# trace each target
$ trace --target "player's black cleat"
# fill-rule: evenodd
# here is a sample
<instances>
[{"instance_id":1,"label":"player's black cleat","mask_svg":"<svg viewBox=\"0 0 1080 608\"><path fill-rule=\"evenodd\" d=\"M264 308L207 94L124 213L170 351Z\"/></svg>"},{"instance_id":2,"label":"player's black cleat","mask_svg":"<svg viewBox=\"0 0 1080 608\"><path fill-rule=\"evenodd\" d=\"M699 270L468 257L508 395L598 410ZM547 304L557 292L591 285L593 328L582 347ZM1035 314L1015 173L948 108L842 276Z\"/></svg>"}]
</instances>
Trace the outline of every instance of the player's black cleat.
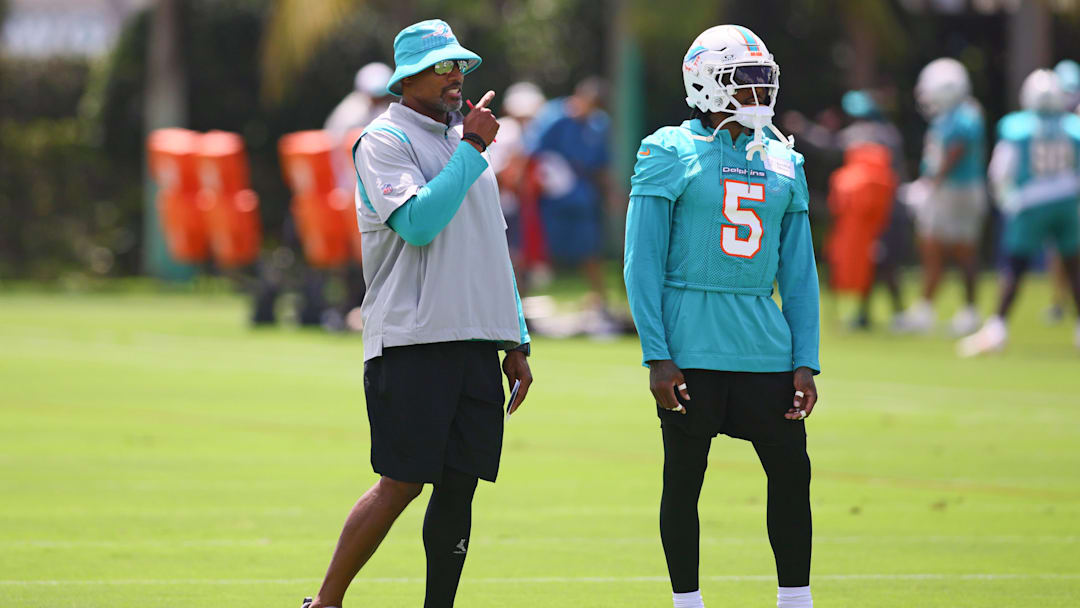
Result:
<instances>
[{"instance_id":1,"label":"player's black cleat","mask_svg":"<svg viewBox=\"0 0 1080 608\"><path fill-rule=\"evenodd\" d=\"M303 601L301 607L302 608L309 608L313 601L313 598L309 597L305 597Z\"/></svg>"}]
</instances>

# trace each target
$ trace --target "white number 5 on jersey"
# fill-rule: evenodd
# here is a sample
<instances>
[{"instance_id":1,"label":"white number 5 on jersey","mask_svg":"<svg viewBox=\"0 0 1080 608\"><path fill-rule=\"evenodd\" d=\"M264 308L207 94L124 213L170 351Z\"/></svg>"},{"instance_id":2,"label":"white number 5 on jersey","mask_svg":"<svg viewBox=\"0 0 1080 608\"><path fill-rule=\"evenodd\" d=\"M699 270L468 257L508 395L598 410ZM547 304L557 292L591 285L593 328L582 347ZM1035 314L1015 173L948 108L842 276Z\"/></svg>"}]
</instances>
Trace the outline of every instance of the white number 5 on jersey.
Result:
<instances>
[{"instance_id":1,"label":"white number 5 on jersey","mask_svg":"<svg viewBox=\"0 0 1080 608\"><path fill-rule=\"evenodd\" d=\"M763 229L761 220L754 210L740 207L741 200L764 202L764 185L732 180L724 180L723 185L724 189L723 212L725 218L735 226L724 225L721 230L721 248L728 255L745 258L752 258L759 252ZM749 227L749 236L744 239L738 237L738 226Z\"/></svg>"}]
</instances>

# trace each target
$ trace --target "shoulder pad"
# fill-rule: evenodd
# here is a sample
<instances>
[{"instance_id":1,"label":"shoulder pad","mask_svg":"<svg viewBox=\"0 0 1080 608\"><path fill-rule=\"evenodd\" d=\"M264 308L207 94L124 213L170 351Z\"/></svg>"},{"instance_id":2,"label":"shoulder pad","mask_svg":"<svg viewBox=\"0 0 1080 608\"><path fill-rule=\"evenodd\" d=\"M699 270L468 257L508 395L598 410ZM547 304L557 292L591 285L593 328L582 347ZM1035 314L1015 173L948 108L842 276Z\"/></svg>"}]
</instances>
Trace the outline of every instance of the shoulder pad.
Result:
<instances>
[{"instance_id":1,"label":"shoulder pad","mask_svg":"<svg viewBox=\"0 0 1080 608\"><path fill-rule=\"evenodd\" d=\"M1062 123L1062 127L1069 136L1080 140L1080 116L1072 113L1067 113L1063 118Z\"/></svg>"},{"instance_id":2,"label":"shoulder pad","mask_svg":"<svg viewBox=\"0 0 1080 608\"><path fill-rule=\"evenodd\" d=\"M642 140L642 146L654 146L662 148L672 152L679 153L693 149L693 141L692 134L688 129L677 126L663 126Z\"/></svg>"},{"instance_id":3,"label":"shoulder pad","mask_svg":"<svg viewBox=\"0 0 1080 608\"><path fill-rule=\"evenodd\" d=\"M688 158L694 154L695 146L692 134L688 129L675 126L665 126L644 138L638 150L638 160L648 156L657 154L663 157L672 157L683 160Z\"/></svg>"},{"instance_id":4,"label":"shoulder pad","mask_svg":"<svg viewBox=\"0 0 1080 608\"><path fill-rule=\"evenodd\" d=\"M1033 113L1023 111L1009 113L1001 119L998 124L998 130L999 138L1010 140L1020 140L1028 138L1037 130L1038 124L1038 119Z\"/></svg>"}]
</instances>

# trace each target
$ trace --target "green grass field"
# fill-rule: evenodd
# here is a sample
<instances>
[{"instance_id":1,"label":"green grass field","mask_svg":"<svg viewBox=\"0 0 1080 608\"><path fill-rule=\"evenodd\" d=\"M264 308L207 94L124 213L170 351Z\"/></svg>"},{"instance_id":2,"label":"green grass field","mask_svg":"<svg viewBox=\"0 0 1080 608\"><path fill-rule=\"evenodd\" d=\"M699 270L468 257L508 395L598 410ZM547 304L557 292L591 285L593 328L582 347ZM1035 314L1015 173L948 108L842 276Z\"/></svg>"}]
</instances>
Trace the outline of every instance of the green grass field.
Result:
<instances>
[{"instance_id":1,"label":"green grass field","mask_svg":"<svg viewBox=\"0 0 1080 608\"><path fill-rule=\"evenodd\" d=\"M359 338L284 328L252 332L244 323L245 303L234 295L207 293L71 295L8 291L0 294L0 593L6 606L154 607L159 606L295 607L317 588L346 512L371 482ZM1013 343L1005 354L981 360L957 360L950 338L845 333L831 320L823 332L821 402L807 426L814 471L814 595L819 607L1080 606L1080 355L1071 347L1072 325L1044 326L1040 314L1049 290L1036 281L1024 292L1014 319ZM476 496L473 538L457 605L464 607L670 607L670 593L656 526L662 457L658 429L635 339L613 342L538 340L532 362L536 381L525 407L508 426L499 484L483 484ZM748 443L718 438L701 502L703 592L709 607L774 607L775 578L764 526L765 478ZM346 597L348 606L415 607L422 605L424 565L420 533L423 502L408 509Z\"/></svg>"}]
</instances>

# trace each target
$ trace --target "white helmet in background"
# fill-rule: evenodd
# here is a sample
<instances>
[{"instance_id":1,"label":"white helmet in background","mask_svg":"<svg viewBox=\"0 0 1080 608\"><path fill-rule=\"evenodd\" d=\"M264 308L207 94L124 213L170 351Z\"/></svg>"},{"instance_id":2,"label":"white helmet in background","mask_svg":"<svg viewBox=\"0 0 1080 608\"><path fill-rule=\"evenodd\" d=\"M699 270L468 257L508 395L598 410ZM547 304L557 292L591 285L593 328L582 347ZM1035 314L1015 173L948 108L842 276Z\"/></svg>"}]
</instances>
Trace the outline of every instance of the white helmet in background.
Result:
<instances>
[{"instance_id":1,"label":"white helmet in background","mask_svg":"<svg viewBox=\"0 0 1080 608\"><path fill-rule=\"evenodd\" d=\"M1024 81L1020 90L1020 105L1025 110L1039 112L1063 112L1066 107L1066 93L1057 74L1049 69L1036 69Z\"/></svg>"},{"instance_id":2,"label":"white helmet in background","mask_svg":"<svg viewBox=\"0 0 1080 608\"><path fill-rule=\"evenodd\" d=\"M748 146L748 160L756 152L764 150L764 130L769 129L782 141L793 147L793 138L784 137L772 123L779 86L779 68L762 40L748 28L735 25L720 25L708 29L698 36L690 46L682 65L687 104L705 113L722 112L730 114L707 139L711 141L720 127L733 120L744 126L754 130L754 139ZM745 89L753 90L753 101L743 104L735 99L736 92Z\"/></svg>"},{"instance_id":3,"label":"white helmet in background","mask_svg":"<svg viewBox=\"0 0 1080 608\"><path fill-rule=\"evenodd\" d=\"M386 87L394 71L388 66L380 62L373 62L367 64L357 71L354 80L354 87L356 91L363 93L374 99L386 96Z\"/></svg>"},{"instance_id":4,"label":"white helmet in background","mask_svg":"<svg viewBox=\"0 0 1080 608\"><path fill-rule=\"evenodd\" d=\"M502 106L503 112L513 117L524 118L534 118L547 101L541 89L536 84L526 81L522 81L510 85L505 91Z\"/></svg>"},{"instance_id":5,"label":"white helmet in background","mask_svg":"<svg viewBox=\"0 0 1080 608\"><path fill-rule=\"evenodd\" d=\"M920 73L915 88L915 98L921 112L928 117L934 117L951 109L965 100L971 94L971 85L967 70L959 61L951 58L939 58L926 65Z\"/></svg>"}]
</instances>

